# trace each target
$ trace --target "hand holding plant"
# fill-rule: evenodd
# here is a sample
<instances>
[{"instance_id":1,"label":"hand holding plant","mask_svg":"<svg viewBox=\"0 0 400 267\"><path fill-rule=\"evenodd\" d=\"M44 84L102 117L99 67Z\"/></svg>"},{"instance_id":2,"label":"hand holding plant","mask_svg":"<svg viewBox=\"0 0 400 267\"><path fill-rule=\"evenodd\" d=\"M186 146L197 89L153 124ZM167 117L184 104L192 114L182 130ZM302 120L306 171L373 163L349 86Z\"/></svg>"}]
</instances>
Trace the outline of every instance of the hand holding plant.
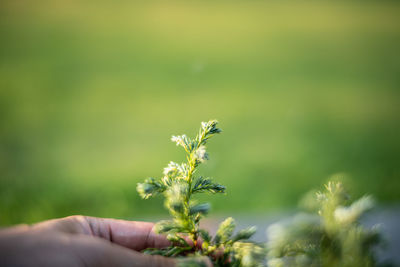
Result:
<instances>
[{"instance_id":1,"label":"hand holding plant","mask_svg":"<svg viewBox=\"0 0 400 267\"><path fill-rule=\"evenodd\" d=\"M186 154L187 162L179 164L171 161L165 169L161 179L149 178L138 184L137 189L142 198L146 199L163 193L165 199L165 206L172 216L172 220L161 221L156 224L156 232L166 234L172 245L166 248L160 249L155 248L147 249L143 252L150 254L156 254L171 257L188 257L183 264L187 266L199 266L196 257L201 256L208 256L215 266L263 266L265 252L261 246L248 240L255 232L255 228L251 227L240 231L234 234L235 224L233 218L228 218L220 224L216 234L212 239L208 231L200 228L199 224L202 217L208 213L211 206L207 203L198 203L193 199L194 195L201 193L225 193L225 186L214 182L211 178L207 178L197 175L197 167L209 158L205 145L211 138L222 131L217 127L217 121L212 120L207 122L202 122L199 132L195 138L190 138L185 135L173 136L171 140L183 148ZM203 241L199 244L199 240Z\"/></svg>"}]
</instances>

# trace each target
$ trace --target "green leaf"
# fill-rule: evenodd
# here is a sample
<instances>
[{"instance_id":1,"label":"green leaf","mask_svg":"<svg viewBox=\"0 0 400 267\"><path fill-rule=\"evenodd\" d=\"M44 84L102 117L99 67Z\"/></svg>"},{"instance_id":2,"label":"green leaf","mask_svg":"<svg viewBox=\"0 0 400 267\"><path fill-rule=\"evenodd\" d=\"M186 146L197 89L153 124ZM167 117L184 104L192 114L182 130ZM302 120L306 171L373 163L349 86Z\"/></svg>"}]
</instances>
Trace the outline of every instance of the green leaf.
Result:
<instances>
[{"instance_id":1,"label":"green leaf","mask_svg":"<svg viewBox=\"0 0 400 267\"><path fill-rule=\"evenodd\" d=\"M147 199L163 192L166 190L166 186L162 183L153 178L148 178L143 182L145 183L138 183L137 186L137 190L139 194L143 199Z\"/></svg>"},{"instance_id":2,"label":"green leaf","mask_svg":"<svg viewBox=\"0 0 400 267\"><path fill-rule=\"evenodd\" d=\"M182 181L178 182L177 182L170 186L166 192L166 197L165 206L169 209L173 216L176 212L177 215L181 215L185 213L185 200L187 195L188 189L188 185Z\"/></svg>"},{"instance_id":3,"label":"green leaf","mask_svg":"<svg viewBox=\"0 0 400 267\"><path fill-rule=\"evenodd\" d=\"M232 239L233 243L234 242L241 240L246 240L250 238L255 234L256 230L257 230L255 226L253 226L248 228L240 230Z\"/></svg>"},{"instance_id":4,"label":"green leaf","mask_svg":"<svg viewBox=\"0 0 400 267\"><path fill-rule=\"evenodd\" d=\"M168 202L167 207L171 210L169 211L175 212L179 214L183 214L184 212L184 208L183 203L179 202L175 202L177 201L173 202Z\"/></svg>"},{"instance_id":5,"label":"green leaf","mask_svg":"<svg viewBox=\"0 0 400 267\"><path fill-rule=\"evenodd\" d=\"M264 263L265 253L265 249L259 245L254 243L242 242L235 242L233 246L234 257L239 260L240 260L240 266L243 267L260 267L265 266Z\"/></svg>"},{"instance_id":6,"label":"green leaf","mask_svg":"<svg viewBox=\"0 0 400 267\"><path fill-rule=\"evenodd\" d=\"M165 220L164 220L157 223L156 222L155 228L155 232L159 234L164 233L171 232L175 233L180 232L186 232L186 228L181 225L180 224L173 221Z\"/></svg>"},{"instance_id":7,"label":"green leaf","mask_svg":"<svg viewBox=\"0 0 400 267\"><path fill-rule=\"evenodd\" d=\"M187 257L178 259L177 262L177 267L206 267L209 265L207 264L205 258L207 257L194 256L190 256L192 257Z\"/></svg>"},{"instance_id":8,"label":"green leaf","mask_svg":"<svg viewBox=\"0 0 400 267\"><path fill-rule=\"evenodd\" d=\"M179 235L170 233L170 234L167 235L167 239L172 242L172 243L181 245L182 246L189 247L189 245L184 238L180 237Z\"/></svg>"},{"instance_id":9,"label":"green leaf","mask_svg":"<svg viewBox=\"0 0 400 267\"><path fill-rule=\"evenodd\" d=\"M231 217L230 217L226 219L220 224L215 237L215 242L218 244L222 243L222 244L227 242L232 235L235 228L236 227L234 219Z\"/></svg>"},{"instance_id":10,"label":"green leaf","mask_svg":"<svg viewBox=\"0 0 400 267\"><path fill-rule=\"evenodd\" d=\"M211 237L208 231L204 230L205 229L200 229L199 232L200 237L204 240L202 241L209 243L211 239Z\"/></svg>"},{"instance_id":11,"label":"green leaf","mask_svg":"<svg viewBox=\"0 0 400 267\"><path fill-rule=\"evenodd\" d=\"M205 135L212 134L216 134L222 132L222 130L218 128L217 127L218 121L216 120L211 120L207 122L202 122L201 125L201 129L207 134Z\"/></svg>"},{"instance_id":12,"label":"green leaf","mask_svg":"<svg viewBox=\"0 0 400 267\"><path fill-rule=\"evenodd\" d=\"M210 204L208 203L204 203L202 204L198 204L190 207L189 213L190 215L199 214L197 213L204 215L208 213L210 209Z\"/></svg>"},{"instance_id":13,"label":"green leaf","mask_svg":"<svg viewBox=\"0 0 400 267\"><path fill-rule=\"evenodd\" d=\"M225 186L215 183L209 178L197 177L199 178L196 178L193 186L192 193L208 192L211 193L225 193Z\"/></svg>"},{"instance_id":14,"label":"green leaf","mask_svg":"<svg viewBox=\"0 0 400 267\"><path fill-rule=\"evenodd\" d=\"M218 128L217 127L218 121L214 120L210 120L210 121L201 123L201 129L200 127L199 133L196 138L198 145L205 145L208 139L210 138L215 134L222 132L222 130Z\"/></svg>"},{"instance_id":15,"label":"green leaf","mask_svg":"<svg viewBox=\"0 0 400 267\"><path fill-rule=\"evenodd\" d=\"M144 254L151 255L164 255L166 251L165 250L165 249L149 248L147 248L142 251Z\"/></svg>"},{"instance_id":16,"label":"green leaf","mask_svg":"<svg viewBox=\"0 0 400 267\"><path fill-rule=\"evenodd\" d=\"M169 257L175 257L183 253L183 252L193 249L190 247L170 247L169 251L167 251L164 255L164 256Z\"/></svg>"}]
</instances>

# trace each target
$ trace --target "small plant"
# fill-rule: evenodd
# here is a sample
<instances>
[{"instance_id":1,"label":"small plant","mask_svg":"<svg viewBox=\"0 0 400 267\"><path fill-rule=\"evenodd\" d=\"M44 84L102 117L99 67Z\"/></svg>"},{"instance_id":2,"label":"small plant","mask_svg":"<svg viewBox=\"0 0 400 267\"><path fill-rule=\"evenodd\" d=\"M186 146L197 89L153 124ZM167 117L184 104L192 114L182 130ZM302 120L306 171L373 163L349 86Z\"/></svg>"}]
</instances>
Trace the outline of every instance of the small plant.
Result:
<instances>
[{"instance_id":1,"label":"small plant","mask_svg":"<svg viewBox=\"0 0 400 267\"><path fill-rule=\"evenodd\" d=\"M165 206L172 216L172 220L158 222L155 228L157 233L166 234L167 239L171 241L171 246L161 249L151 248L144 251L145 253L162 255L169 257L185 257L186 261L181 261L181 266L198 266L199 264L196 260L198 256L208 256L215 266L263 266L265 258L265 252L261 246L248 240L256 231L255 226L240 231L234 234L235 222L232 218L228 218L219 225L216 235L212 238L208 232L199 226L201 218L209 212L210 207L209 203L198 203L192 196L201 193L224 193L226 188L222 185L214 182L211 178L207 178L197 175L196 171L198 166L206 161L209 157L205 146L211 137L222 132L217 126L217 121L212 120L207 122L202 122L200 129L196 137L192 139L185 135L173 136L171 140L183 148L186 153L187 162L179 164L171 161L165 169L161 179L149 178L137 185L137 190L142 198L146 199L161 194L165 196Z\"/></svg>"},{"instance_id":2,"label":"small plant","mask_svg":"<svg viewBox=\"0 0 400 267\"><path fill-rule=\"evenodd\" d=\"M301 213L293 217L293 219L271 225L267 230L268 241L267 245L268 253L268 266L274 267L289 266L336 266L347 267L378 266L373 250L382 240L377 227L371 229L367 229L360 224L359 219L364 213L373 207L373 199L369 196L365 196L350 204L348 195L340 182L329 182L325 187L324 192L317 192L315 199L309 199L303 202L313 212Z\"/></svg>"}]
</instances>

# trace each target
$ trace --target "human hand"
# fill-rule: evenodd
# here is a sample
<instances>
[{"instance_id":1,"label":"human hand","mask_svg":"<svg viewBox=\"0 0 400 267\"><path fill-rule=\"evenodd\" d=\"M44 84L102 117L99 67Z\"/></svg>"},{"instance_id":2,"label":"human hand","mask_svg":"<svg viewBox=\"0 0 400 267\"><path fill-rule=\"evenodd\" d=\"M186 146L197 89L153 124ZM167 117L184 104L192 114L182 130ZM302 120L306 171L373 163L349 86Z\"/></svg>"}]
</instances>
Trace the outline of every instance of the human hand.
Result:
<instances>
[{"instance_id":1,"label":"human hand","mask_svg":"<svg viewBox=\"0 0 400 267\"><path fill-rule=\"evenodd\" d=\"M71 216L65 218L46 221L30 226L24 225L0 230L0 266L69 266L83 266L87 267L94 266L98 267L105 266L173 266L177 263L175 259L158 256L146 255L138 252L149 247L159 248L168 246L169 242L164 236L155 234L153 230L154 223L106 219L82 216ZM212 266L209 260L205 258L203 266Z\"/></svg>"}]
</instances>

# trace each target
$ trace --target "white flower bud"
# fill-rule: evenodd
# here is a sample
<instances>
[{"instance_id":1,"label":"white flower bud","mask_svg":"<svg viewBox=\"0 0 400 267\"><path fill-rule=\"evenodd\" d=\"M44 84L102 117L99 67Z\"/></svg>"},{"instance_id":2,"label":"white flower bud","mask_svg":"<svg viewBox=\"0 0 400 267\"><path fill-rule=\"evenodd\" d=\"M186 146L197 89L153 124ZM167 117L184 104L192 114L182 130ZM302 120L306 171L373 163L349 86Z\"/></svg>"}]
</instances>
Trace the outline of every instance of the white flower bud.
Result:
<instances>
[{"instance_id":1,"label":"white flower bud","mask_svg":"<svg viewBox=\"0 0 400 267\"><path fill-rule=\"evenodd\" d=\"M206 148L205 146L201 146L196 150L195 154L195 158L200 162L206 162L204 161L208 160L208 153L206 152Z\"/></svg>"}]
</instances>

